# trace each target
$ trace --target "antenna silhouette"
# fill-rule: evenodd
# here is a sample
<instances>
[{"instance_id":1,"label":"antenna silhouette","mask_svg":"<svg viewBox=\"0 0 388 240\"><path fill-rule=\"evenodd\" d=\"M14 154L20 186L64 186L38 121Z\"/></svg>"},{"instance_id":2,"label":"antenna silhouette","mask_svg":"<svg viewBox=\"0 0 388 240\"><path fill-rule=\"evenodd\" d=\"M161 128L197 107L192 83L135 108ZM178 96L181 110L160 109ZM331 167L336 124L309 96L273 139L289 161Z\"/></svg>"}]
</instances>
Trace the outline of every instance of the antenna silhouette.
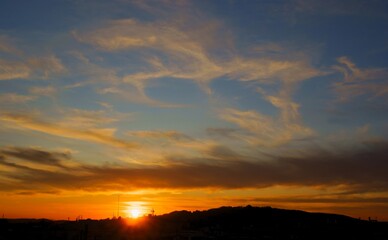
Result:
<instances>
[{"instance_id":1,"label":"antenna silhouette","mask_svg":"<svg viewBox=\"0 0 388 240\"><path fill-rule=\"evenodd\" d=\"M117 217L121 216L119 215L120 207L120 196L118 193L117 206Z\"/></svg>"}]
</instances>

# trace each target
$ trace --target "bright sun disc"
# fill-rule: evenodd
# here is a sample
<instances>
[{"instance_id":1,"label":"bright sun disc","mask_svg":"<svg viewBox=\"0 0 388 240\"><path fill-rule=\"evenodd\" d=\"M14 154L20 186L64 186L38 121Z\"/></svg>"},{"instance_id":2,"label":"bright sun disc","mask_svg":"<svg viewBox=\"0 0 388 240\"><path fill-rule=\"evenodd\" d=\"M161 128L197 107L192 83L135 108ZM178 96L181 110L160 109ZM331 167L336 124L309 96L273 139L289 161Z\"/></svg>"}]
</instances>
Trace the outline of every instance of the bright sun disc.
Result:
<instances>
[{"instance_id":1,"label":"bright sun disc","mask_svg":"<svg viewBox=\"0 0 388 240\"><path fill-rule=\"evenodd\" d=\"M131 209L130 212L132 218L138 218L140 215L140 210L138 209Z\"/></svg>"}]
</instances>

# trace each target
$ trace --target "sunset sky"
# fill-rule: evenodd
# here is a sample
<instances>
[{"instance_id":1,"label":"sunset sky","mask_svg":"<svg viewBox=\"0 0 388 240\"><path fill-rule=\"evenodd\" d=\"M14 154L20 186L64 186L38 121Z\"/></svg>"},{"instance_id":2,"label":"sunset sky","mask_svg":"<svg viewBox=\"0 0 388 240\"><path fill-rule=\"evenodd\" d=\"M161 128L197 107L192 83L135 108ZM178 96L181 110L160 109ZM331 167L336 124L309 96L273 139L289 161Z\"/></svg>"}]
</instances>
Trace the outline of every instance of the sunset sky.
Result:
<instances>
[{"instance_id":1,"label":"sunset sky","mask_svg":"<svg viewBox=\"0 0 388 240\"><path fill-rule=\"evenodd\" d=\"M30 218L73 219L81 215L86 218L130 217L131 209L140 209L142 215L154 210L157 215L176 210L200 210L222 206L264 206L346 214L354 217L388 219L388 0L273 0L160 1L94 0L0 0L0 214L8 218Z\"/></svg>"}]
</instances>

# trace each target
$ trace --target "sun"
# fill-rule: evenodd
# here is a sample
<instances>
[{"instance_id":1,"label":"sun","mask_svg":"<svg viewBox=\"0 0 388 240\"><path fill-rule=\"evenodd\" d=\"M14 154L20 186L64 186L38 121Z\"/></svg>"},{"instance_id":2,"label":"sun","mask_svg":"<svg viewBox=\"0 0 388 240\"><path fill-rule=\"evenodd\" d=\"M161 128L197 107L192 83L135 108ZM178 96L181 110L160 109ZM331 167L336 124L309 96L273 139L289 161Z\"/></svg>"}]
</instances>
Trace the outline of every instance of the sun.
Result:
<instances>
[{"instance_id":1,"label":"sun","mask_svg":"<svg viewBox=\"0 0 388 240\"><path fill-rule=\"evenodd\" d=\"M143 217L147 211L147 203L143 202L135 201L137 202L134 201L130 202L126 202L126 209L125 207L126 216L132 219L137 219Z\"/></svg>"},{"instance_id":2,"label":"sun","mask_svg":"<svg viewBox=\"0 0 388 240\"><path fill-rule=\"evenodd\" d=\"M140 209L137 208L133 208L132 210L131 208L129 212L132 218L139 218L141 213Z\"/></svg>"}]
</instances>

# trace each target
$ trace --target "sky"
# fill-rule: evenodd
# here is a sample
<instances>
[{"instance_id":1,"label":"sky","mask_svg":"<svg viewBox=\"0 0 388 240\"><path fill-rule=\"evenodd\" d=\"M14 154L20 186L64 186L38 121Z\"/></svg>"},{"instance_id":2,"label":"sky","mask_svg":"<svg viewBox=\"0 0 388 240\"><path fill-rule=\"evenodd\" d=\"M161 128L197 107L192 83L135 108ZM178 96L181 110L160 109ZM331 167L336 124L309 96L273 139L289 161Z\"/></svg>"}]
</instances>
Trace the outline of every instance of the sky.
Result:
<instances>
[{"instance_id":1,"label":"sky","mask_svg":"<svg viewBox=\"0 0 388 240\"><path fill-rule=\"evenodd\" d=\"M98 0L2 0L0 4L0 215L11 218L46 218L55 219L128 217L134 208L147 215L154 208L156 215L178 210L201 210L222 206L269 206L281 208L344 214L365 219L370 217L388 221L388 2L383 0L273 0L156 1Z\"/></svg>"}]
</instances>

